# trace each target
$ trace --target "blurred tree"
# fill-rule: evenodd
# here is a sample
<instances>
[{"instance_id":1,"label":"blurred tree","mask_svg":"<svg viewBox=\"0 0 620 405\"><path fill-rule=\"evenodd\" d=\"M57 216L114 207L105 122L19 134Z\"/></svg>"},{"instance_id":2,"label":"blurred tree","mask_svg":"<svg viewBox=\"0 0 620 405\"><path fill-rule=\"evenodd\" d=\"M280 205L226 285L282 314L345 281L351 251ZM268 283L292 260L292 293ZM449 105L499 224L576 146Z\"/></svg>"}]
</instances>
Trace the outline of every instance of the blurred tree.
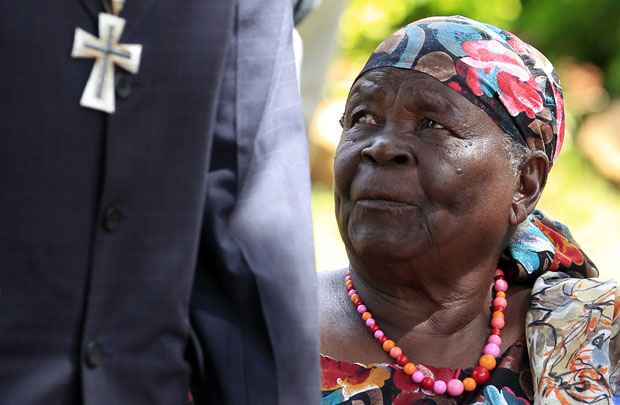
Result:
<instances>
[{"instance_id":1,"label":"blurred tree","mask_svg":"<svg viewBox=\"0 0 620 405\"><path fill-rule=\"evenodd\" d=\"M353 0L344 17L342 33L342 48L346 56L355 58L366 57L382 40L392 32L412 21L434 15L452 15L459 14L503 27L511 27L513 22L520 16L522 9L520 0L495 0L491 1L469 0L411 0L391 1L387 2L382 0Z\"/></svg>"},{"instance_id":2,"label":"blurred tree","mask_svg":"<svg viewBox=\"0 0 620 405\"><path fill-rule=\"evenodd\" d=\"M620 23L620 1L614 0L559 0L553 1L523 0L523 9L519 19L515 23L514 29L527 40L535 44L553 59L570 57L579 62L589 62L595 64L603 70L605 79L605 87L612 96L620 96Z\"/></svg>"},{"instance_id":3,"label":"blurred tree","mask_svg":"<svg viewBox=\"0 0 620 405\"><path fill-rule=\"evenodd\" d=\"M383 39L392 32L414 20L434 15L463 15L513 31L525 40L534 44L553 60L557 60L570 57L578 62L590 62L601 68L604 73L606 87L612 96L620 96L620 11L620 1L616 0L493 0L489 1L473 0L405 0L395 1L373 0L353 0L344 17L341 44L346 57L357 59L365 59L379 43Z\"/></svg>"}]
</instances>

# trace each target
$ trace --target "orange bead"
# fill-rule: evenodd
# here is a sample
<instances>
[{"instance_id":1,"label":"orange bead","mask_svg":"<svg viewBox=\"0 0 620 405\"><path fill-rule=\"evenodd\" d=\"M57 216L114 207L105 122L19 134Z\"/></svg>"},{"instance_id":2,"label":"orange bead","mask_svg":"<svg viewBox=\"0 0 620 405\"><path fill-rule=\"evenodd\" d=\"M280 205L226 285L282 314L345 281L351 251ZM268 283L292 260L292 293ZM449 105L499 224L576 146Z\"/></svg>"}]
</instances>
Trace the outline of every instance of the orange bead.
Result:
<instances>
[{"instance_id":1,"label":"orange bead","mask_svg":"<svg viewBox=\"0 0 620 405\"><path fill-rule=\"evenodd\" d=\"M496 366L496 361L495 357L490 354L485 354L480 357L479 361L479 365L484 368L490 371L494 369Z\"/></svg>"},{"instance_id":2,"label":"orange bead","mask_svg":"<svg viewBox=\"0 0 620 405\"><path fill-rule=\"evenodd\" d=\"M362 319L365 321L371 318L372 318L372 314L369 312L364 312L362 315Z\"/></svg>"},{"instance_id":3,"label":"orange bead","mask_svg":"<svg viewBox=\"0 0 620 405\"><path fill-rule=\"evenodd\" d=\"M476 381L472 378L471 377L467 377L462 381L464 388L465 391L471 392L475 390L477 385Z\"/></svg>"},{"instance_id":4,"label":"orange bead","mask_svg":"<svg viewBox=\"0 0 620 405\"><path fill-rule=\"evenodd\" d=\"M504 313L501 311L495 311L494 313L493 311L492 317L495 318L504 318Z\"/></svg>"},{"instance_id":5,"label":"orange bead","mask_svg":"<svg viewBox=\"0 0 620 405\"><path fill-rule=\"evenodd\" d=\"M388 352L393 348L396 346L395 342L392 340L389 339L385 341L382 346L384 351L387 352Z\"/></svg>"},{"instance_id":6,"label":"orange bead","mask_svg":"<svg viewBox=\"0 0 620 405\"><path fill-rule=\"evenodd\" d=\"M496 297L499 297L506 298L506 293L502 291L498 291L497 293L496 291Z\"/></svg>"},{"instance_id":7,"label":"orange bead","mask_svg":"<svg viewBox=\"0 0 620 405\"><path fill-rule=\"evenodd\" d=\"M360 296L357 294L353 294L350 298L353 303L358 304L360 301Z\"/></svg>"},{"instance_id":8,"label":"orange bead","mask_svg":"<svg viewBox=\"0 0 620 405\"><path fill-rule=\"evenodd\" d=\"M412 363L410 362L404 365L403 370L407 375L413 375L416 370L416 366Z\"/></svg>"}]
</instances>

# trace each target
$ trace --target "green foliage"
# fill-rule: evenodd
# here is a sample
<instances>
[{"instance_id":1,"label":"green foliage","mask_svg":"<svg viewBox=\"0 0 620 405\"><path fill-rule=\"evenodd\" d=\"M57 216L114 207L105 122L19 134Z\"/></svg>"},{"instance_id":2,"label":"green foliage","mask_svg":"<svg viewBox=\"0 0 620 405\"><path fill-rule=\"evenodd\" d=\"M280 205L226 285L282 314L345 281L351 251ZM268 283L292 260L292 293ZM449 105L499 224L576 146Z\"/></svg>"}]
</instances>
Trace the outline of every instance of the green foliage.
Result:
<instances>
[{"instance_id":1,"label":"green foliage","mask_svg":"<svg viewBox=\"0 0 620 405\"><path fill-rule=\"evenodd\" d=\"M605 84L611 95L620 96L620 0L454 0L352 0L343 19L341 43L345 56L356 60L367 58L375 47L392 32L412 21L434 15L462 15L495 25L514 32L528 42L533 44L553 60L567 58L594 63L605 72Z\"/></svg>"},{"instance_id":2,"label":"green foliage","mask_svg":"<svg viewBox=\"0 0 620 405\"><path fill-rule=\"evenodd\" d=\"M405 0L395 1L373 0L352 0L343 20L342 38L342 47L346 55L353 57L368 56L379 43L392 32L412 21L422 18L435 15L462 15L466 16L503 27L510 26L521 13L521 0L496 0L487 2L476 0Z\"/></svg>"},{"instance_id":3,"label":"green foliage","mask_svg":"<svg viewBox=\"0 0 620 405\"><path fill-rule=\"evenodd\" d=\"M616 96L620 95L620 30L620 2L616 0L567 0L551 1L523 0L523 11L514 28L525 40L533 43L552 59L564 57L572 58L578 61L590 62L600 67L605 73L606 87L611 94Z\"/></svg>"}]
</instances>

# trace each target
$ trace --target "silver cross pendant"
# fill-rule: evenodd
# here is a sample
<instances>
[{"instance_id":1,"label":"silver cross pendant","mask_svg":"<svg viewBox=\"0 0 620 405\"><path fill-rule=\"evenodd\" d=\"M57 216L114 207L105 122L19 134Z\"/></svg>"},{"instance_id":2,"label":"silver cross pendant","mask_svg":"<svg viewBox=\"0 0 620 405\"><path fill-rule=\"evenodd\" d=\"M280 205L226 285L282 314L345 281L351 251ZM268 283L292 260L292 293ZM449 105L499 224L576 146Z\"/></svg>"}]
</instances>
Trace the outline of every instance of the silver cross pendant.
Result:
<instances>
[{"instance_id":1,"label":"silver cross pendant","mask_svg":"<svg viewBox=\"0 0 620 405\"><path fill-rule=\"evenodd\" d=\"M142 49L142 45L132 44L120 44L119 41L125 25L125 19L106 13L99 13L99 39L80 28L76 28L71 56L75 58L95 58L95 63L79 103L83 106L113 114L115 110L115 98L114 75L116 65L134 74L139 70Z\"/></svg>"}]
</instances>

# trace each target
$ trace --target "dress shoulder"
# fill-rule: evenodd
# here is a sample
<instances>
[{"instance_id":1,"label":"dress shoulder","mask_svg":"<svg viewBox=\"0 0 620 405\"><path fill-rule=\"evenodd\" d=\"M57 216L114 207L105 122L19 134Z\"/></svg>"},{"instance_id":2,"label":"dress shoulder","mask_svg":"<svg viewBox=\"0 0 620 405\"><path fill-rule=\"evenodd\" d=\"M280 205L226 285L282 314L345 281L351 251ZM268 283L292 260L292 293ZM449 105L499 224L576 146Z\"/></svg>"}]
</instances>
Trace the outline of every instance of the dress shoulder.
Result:
<instances>
[{"instance_id":1,"label":"dress shoulder","mask_svg":"<svg viewBox=\"0 0 620 405\"><path fill-rule=\"evenodd\" d=\"M530 304L526 319L526 337L530 359L536 403L597 403L602 402L612 403L617 390L618 370L619 366L615 339L619 329L617 317L617 283L613 280L606 281L593 278L575 278L560 272L548 272L539 277L534 284L531 295Z\"/></svg>"}]
</instances>

